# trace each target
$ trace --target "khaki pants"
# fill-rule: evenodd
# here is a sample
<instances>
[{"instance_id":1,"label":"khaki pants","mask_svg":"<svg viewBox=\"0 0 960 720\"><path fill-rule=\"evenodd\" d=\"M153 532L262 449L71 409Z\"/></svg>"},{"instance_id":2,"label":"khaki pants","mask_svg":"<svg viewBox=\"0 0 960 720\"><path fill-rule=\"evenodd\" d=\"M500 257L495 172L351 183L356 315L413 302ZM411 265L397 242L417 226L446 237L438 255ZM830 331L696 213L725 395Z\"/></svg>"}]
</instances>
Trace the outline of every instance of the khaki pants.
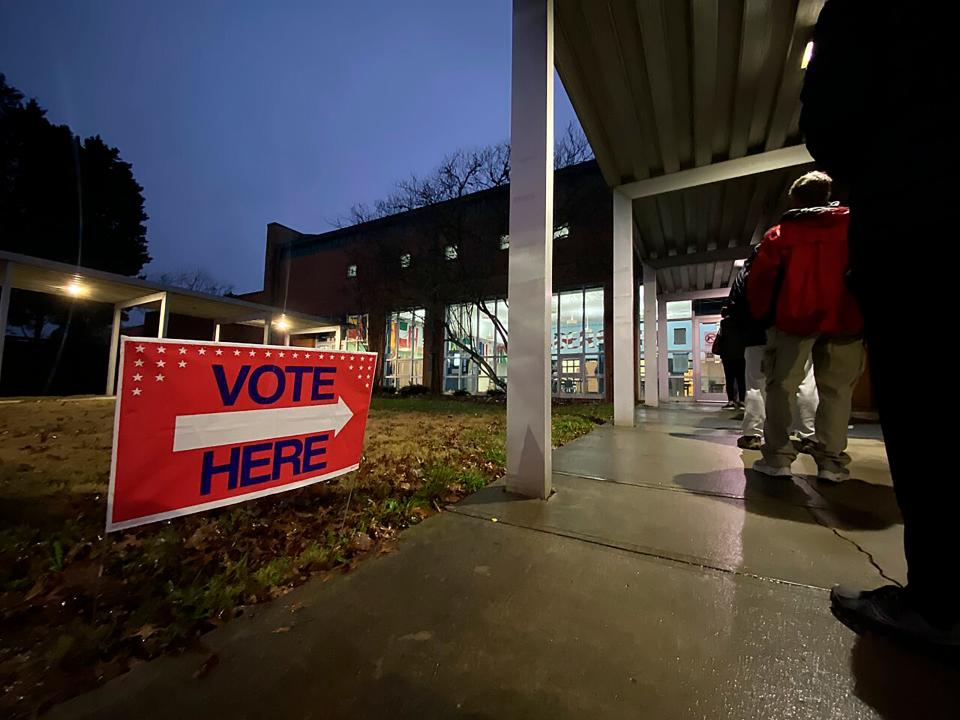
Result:
<instances>
[{"instance_id":1,"label":"khaki pants","mask_svg":"<svg viewBox=\"0 0 960 720\"><path fill-rule=\"evenodd\" d=\"M788 436L792 420L792 406L800 384L804 380L806 359L812 356L814 375L819 396L815 425L818 448L814 455L819 469L843 472L850 461L846 449L853 390L862 372L865 358L862 339L834 339L823 336L800 337L769 329L764 362L764 373L766 377L766 419L764 427L765 444L762 449L764 460L777 467L789 466L798 454Z\"/></svg>"},{"instance_id":2,"label":"khaki pants","mask_svg":"<svg viewBox=\"0 0 960 720\"><path fill-rule=\"evenodd\" d=\"M745 361L746 393L744 417L742 424L742 435L762 438L766 414L765 409L766 381L763 372L763 359L767 346L750 346L745 349ZM805 367L805 376L799 387L793 406L792 432L801 438L815 440L815 416L819 400L813 370L812 359L808 357Z\"/></svg>"}]
</instances>

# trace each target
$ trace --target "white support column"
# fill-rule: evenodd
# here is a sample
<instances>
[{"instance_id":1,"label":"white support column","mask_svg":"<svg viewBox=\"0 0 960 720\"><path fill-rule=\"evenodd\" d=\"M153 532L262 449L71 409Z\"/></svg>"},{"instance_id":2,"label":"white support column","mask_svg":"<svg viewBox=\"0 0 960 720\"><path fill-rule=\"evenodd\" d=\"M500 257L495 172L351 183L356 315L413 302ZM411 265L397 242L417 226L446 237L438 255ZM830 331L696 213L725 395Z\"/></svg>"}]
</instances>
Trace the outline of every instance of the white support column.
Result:
<instances>
[{"instance_id":1,"label":"white support column","mask_svg":"<svg viewBox=\"0 0 960 720\"><path fill-rule=\"evenodd\" d=\"M0 372L2 372L3 356L8 317L12 291L13 273L13 268L12 263L6 262L0 263L0 283L2 283L2 287L0 287Z\"/></svg>"},{"instance_id":2,"label":"white support column","mask_svg":"<svg viewBox=\"0 0 960 720\"><path fill-rule=\"evenodd\" d=\"M658 362L659 376L659 397L665 400L669 398L668 364L669 362L668 349L668 328L666 308L666 299L661 295L657 303L659 319L657 337L657 346L662 356L662 362Z\"/></svg>"},{"instance_id":3,"label":"white support column","mask_svg":"<svg viewBox=\"0 0 960 720\"><path fill-rule=\"evenodd\" d=\"M634 423L635 406L634 335L633 223L632 216L632 200L614 189L613 196L613 366L614 423L618 426L632 427Z\"/></svg>"},{"instance_id":4,"label":"white support column","mask_svg":"<svg viewBox=\"0 0 960 720\"><path fill-rule=\"evenodd\" d=\"M657 407L659 403L659 364L658 327L657 323L658 313L656 271L649 266L644 266L643 271L645 360L645 379L644 404L649 407Z\"/></svg>"},{"instance_id":5,"label":"white support column","mask_svg":"<svg viewBox=\"0 0 960 720\"><path fill-rule=\"evenodd\" d=\"M221 323L217 322L214 327L214 333L213 342L220 342L221 330Z\"/></svg>"},{"instance_id":6,"label":"white support column","mask_svg":"<svg viewBox=\"0 0 960 720\"><path fill-rule=\"evenodd\" d=\"M115 305L113 313L108 360L107 378L106 385L106 395L114 395L116 390L116 377L118 348L121 327L122 313L122 307Z\"/></svg>"},{"instance_id":7,"label":"white support column","mask_svg":"<svg viewBox=\"0 0 960 720\"><path fill-rule=\"evenodd\" d=\"M509 372L507 403L507 452L506 483L508 490L531 497L548 498L552 487L551 394L550 330L552 285L554 74L554 0L513 0L511 115L511 182L510 186L508 320L511 333L508 356Z\"/></svg>"},{"instance_id":8,"label":"white support column","mask_svg":"<svg viewBox=\"0 0 960 720\"><path fill-rule=\"evenodd\" d=\"M157 339L163 339L167 333L167 329L169 318L169 309L167 293L163 293L160 303Z\"/></svg>"},{"instance_id":9,"label":"white support column","mask_svg":"<svg viewBox=\"0 0 960 720\"><path fill-rule=\"evenodd\" d=\"M284 336L284 345L286 346L290 346L291 342L291 334L287 332Z\"/></svg>"},{"instance_id":10,"label":"white support column","mask_svg":"<svg viewBox=\"0 0 960 720\"><path fill-rule=\"evenodd\" d=\"M272 318L267 316L264 321L262 344L267 345L270 341L270 334Z\"/></svg>"}]
</instances>

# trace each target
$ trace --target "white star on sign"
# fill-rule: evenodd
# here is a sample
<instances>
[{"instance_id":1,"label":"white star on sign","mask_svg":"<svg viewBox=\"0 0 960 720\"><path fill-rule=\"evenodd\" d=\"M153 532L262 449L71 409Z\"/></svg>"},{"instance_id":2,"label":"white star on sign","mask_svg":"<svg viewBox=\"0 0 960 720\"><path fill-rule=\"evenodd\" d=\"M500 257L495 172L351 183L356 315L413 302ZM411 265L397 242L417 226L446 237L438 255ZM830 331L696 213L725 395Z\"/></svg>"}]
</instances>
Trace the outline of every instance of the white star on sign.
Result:
<instances>
[{"instance_id":1,"label":"white star on sign","mask_svg":"<svg viewBox=\"0 0 960 720\"><path fill-rule=\"evenodd\" d=\"M322 354L320 354L319 357L320 360L323 360L325 356Z\"/></svg>"},{"instance_id":2,"label":"white star on sign","mask_svg":"<svg viewBox=\"0 0 960 720\"><path fill-rule=\"evenodd\" d=\"M369 388L369 383L367 383L366 385L365 383L365 388Z\"/></svg>"},{"instance_id":3,"label":"white star on sign","mask_svg":"<svg viewBox=\"0 0 960 720\"><path fill-rule=\"evenodd\" d=\"M272 353L269 350L265 352L265 357L271 357Z\"/></svg>"},{"instance_id":4,"label":"white star on sign","mask_svg":"<svg viewBox=\"0 0 960 720\"><path fill-rule=\"evenodd\" d=\"M353 364L352 366L351 364L348 369L352 371L354 368Z\"/></svg>"},{"instance_id":5,"label":"white star on sign","mask_svg":"<svg viewBox=\"0 0 960 720\"><path fill-rule=\"evenodd\" d=\"M202 347L198 349L198 355L202 355L201 356L206 354L206 349Z\"/></svg>"},{"instance_id":6,"label":"white star on sign","mask_svg":"<svg viewBox=\"0 0 960 720\"><path fill-rule=\"evenodd\" d=\"M222 349L218 348L217 348L215 352L216 355L221 356L223 353Z\"/></svg>"},{"instance_id":7,"label":"white star on sign","mask_svg":"<svg viewBox=\"0 0 960 720\"><path fill-rule=\"evenodd\" d=\"M161 368L164 367L165 367L165 361L163 360L158 360L157 362L156 360L156 365Z\"/></svg>"},{"instance_id":8,"label":"white star on sign","mask_svg":"<svg viewBox=\"0 0 960 720\"><path fill-rule=\"evenodd\" d=\"M137 359L134 363L136 367L142 367L144 363L145 362L141 359Z\"/></svg>"},{"instance_id":9,"label":"white star on sign","mask_svg":"<svg viewBox=\"0 0 960 720\"><path fill-rule=\"evenodd\" d=\"M340 356L340 360L345 360L346 358L346 356L342 355Z\"/></svg>"},{"instance_id":10,"label":"white star on sign","mask_svg":"<svg viewBox=\"0 0 960 720\"><path fill-rule=\"evenodd\" d=\"M278 356L281 358L285 357L285 352L282 351L278 353Z\"/></svg>"},{"instance_id":11,"label":"white star on sign","mask_svg":"<svg viewBox=\"0 0 960 720\"><path fill-rule=\"evenodd\" d=\"M136 383L137 382L141 381L142 377L141 373L137 373L133 375L133 379Z\"/></svg>"},{"instance_id":12,"label":"white star on sign","mask_svg":"<svg viewBox=\"0 0 960 720\"><path fill-rule=\"evenodd\" d=\"M135 348L136 352L141 353L145 350L144 346L141 344L142 345L137 345Z\"/></svg>"},{"instance_id":13,"label":"white star on sign","mask_svg":"<svg viewBox=\"0 0 960 720\"><path fill-rule=\"evenodd\" d=\"M186 367L187 363L185 361L181 360L178 364L178 367L182 368Z\"/></svg>"},{"instance_id":14,"label":"white star on sign","mask_svg":"<svg viewBox=\"0 0 960 720\"><path fill-rule=\"evenodd\" d=\"M249 354L250 357L255 357L255 352L254 350L250 350L248 354Z\"/></svg>"},{"instance_id":15,"label":"white star on sign","mask_svg":"<svg viewBox=\"0 0 960 720\"><path fill-rule=\"evenodd\" d=\"M142 390L138 387L134 387L132 390L132 395L137 396L141 395Z\"/></svg>"},{"instance_id":16,"label":"white star on sign","mask_svg":"<svg viewBox=\"0 0 960 720\"><path fill-rule=\"evenodd\" d=\"M297 353L293 353L292 357L294 358L298 358L299 356L299 354Z\"/></svg>"},{"instance_id":17,"label":"white star on sign","mask_svg":"<svg viewBox=\"0 0 960 720\"><path fill-rule=\"evenodd\" d=\"M179 354L183 355L187 354L187 350L186 348L181 346L178 351L179 351Z\"/></svg>"},{"instance_id":18,"label":"white star on sign","mask_svg":"<svg viewBox=\"0 0 960 720\"><path fill-rule=\"evenodd\" d=\"M239 349L237 349L233 351L234 356L238 356L241 354Z\"/></svg>"},{"instance_id":19,"label":"white star on sign","mask_svg":"<svg viewBox=\"0 0 960 720\"><path fill-rule=\"evenodd\" d=\"M163 354L166 352L166 348L163 346L158 346L157 351L159 354Z\"/></svg>"},{"instance_id":20,"label":"white star on sign","mask_svg":"<svg viewBox=\"0 0 960 720\"><path fill-rule=\"evenodd\" d=\"M159 374L155 376L156 381L160 382L164 381L165 377L163 374Z\"/></svg>"}]
</instances>

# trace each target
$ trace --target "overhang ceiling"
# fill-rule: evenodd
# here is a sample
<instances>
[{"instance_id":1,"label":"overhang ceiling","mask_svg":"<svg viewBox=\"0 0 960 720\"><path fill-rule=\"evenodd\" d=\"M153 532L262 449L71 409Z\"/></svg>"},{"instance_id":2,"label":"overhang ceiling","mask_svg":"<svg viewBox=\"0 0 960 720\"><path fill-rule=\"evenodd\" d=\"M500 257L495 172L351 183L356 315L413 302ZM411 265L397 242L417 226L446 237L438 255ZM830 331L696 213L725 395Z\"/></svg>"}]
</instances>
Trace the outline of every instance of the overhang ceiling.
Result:
<instances>
[{"instance_id":1,"label":"overhang ceiling","mask_svg":"<svg viewBox=\"0 0 960 720\"><path fill-rule=\"evenodd\" d=\"M824 0L555 0L555 57L557 69L610 187L799 144L799 97L803 76L801 59ZM637 247L641 259L658 265L690 253L701 254L748 246L775 216L788 182L809 168L800 166L693 188L634 201ZM724 287L729 281L733 265L721 252L716 260L657 271L666 292Z\"/></svg>"}]
</instances>

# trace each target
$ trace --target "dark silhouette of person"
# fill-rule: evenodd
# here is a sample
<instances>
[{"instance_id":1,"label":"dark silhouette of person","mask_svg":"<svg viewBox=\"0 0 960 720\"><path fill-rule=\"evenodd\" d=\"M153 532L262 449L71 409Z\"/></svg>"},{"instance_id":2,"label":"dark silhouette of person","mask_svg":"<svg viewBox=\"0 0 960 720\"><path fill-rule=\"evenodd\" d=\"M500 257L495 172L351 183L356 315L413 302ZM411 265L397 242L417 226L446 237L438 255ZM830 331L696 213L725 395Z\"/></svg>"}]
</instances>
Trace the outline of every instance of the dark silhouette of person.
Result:
<instances>
[{"instance_id":1,"label":"dark silhouette of person","mask_svg":"<svg viewBox=\"0 0 960 720\"><path fill-rule=\"evenodd\" d=\"M724 409L743 409L746 393L745 370L745 347L743 334L740 325L730 314L728 309L725 305L721 310L721 320L716 337L711 349L712 353L720 357L724 371L726 390L728 401Z\"/></svg>"},{"instance_id":2,"label":"dark silhouette of person","mask_svg":"<svg viewBox=\"0 0 960 720\"><path fill-rule=\"evenodd\" d=\"M947 288L957 282L949 230L954 224L948 216L956 202L954 189L955 131L949 98L956 95L955 61L945 56L950 49L948 3L911 4L878 0L827 0L815 28L813 53L802 90L801 128L812 156L836 181L848 183L850 192L849 281L862 307L872 378L894 486L904 523L908 583L905 589L895 585L864 591L836 587L830 595L835 616L856 631L871 629L914 645L960 648L960 577L958 573L960 485L948 448L953 438L952 423L929 412L935 386L922 382L923 375L938 368L924 365L924 347L948 341L942 316ZM920 303L936 310L921 312Z\"/></svg>"}]
</instances>

